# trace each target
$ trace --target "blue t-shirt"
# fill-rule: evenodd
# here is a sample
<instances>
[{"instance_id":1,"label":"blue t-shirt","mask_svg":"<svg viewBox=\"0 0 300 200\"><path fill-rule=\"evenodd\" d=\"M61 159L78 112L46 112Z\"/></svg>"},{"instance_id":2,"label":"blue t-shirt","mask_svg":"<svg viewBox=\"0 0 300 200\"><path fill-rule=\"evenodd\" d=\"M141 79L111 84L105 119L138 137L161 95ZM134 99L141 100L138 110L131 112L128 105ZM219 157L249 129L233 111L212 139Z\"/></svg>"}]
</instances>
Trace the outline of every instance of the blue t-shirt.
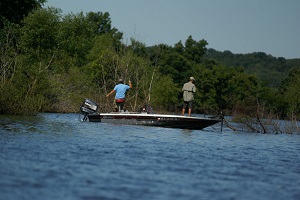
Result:
<instances>
[{"instance_id":1,"label":"blue t-shirt","mask_svg":"<svg viewBox=\"0 0 300 200\"><path fill-rule=\"evenodd\" d=\"M125 99L125 96L128 89L130 89L130 86L123 84L119 84L115 86L114 89L116 91L116 95L115 98L118 99Z\"/></svg>"}]
</instances>

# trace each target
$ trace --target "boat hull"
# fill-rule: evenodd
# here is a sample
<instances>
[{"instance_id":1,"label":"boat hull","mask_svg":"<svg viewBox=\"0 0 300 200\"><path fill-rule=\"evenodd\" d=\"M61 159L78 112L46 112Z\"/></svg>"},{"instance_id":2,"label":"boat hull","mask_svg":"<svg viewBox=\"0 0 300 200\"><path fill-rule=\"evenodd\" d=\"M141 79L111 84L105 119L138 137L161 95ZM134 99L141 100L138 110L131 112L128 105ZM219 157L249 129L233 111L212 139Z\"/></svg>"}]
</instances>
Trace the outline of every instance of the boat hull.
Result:
<instances>
[{"instance_id":1,"label":"boat hull","mask_svg":"<svg viewBox=\"0 0 300 200\"><path fill-rule=\"evenodd\" d=\"M176 128L185 129L200 130L207 127L221 122L221 119L213 118L208 118L192 117L172 115L165 115L141 113L99 113L95 114L87 114L87 118L89 122L97 122L117 124L136 125L148 126L152 126L168 128Z\"/></svg>"}]
</instances>

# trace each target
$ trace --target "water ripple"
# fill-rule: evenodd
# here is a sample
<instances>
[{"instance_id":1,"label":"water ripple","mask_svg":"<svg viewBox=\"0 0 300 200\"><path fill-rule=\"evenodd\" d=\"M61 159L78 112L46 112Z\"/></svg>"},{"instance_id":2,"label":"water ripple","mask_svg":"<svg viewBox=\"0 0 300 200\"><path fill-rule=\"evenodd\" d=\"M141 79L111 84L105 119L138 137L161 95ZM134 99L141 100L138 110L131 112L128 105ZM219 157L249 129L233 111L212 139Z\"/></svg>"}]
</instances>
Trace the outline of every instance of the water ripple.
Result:
<instances>
[{"instance_id":1,"label":"water ripple","mask_svg":"<svg viewBox=\"0 0 300 200\"><path fill-rule=\"evenodd\" d=\"M234 133L225 130L221 134L218 129L208 129L201 131L192 131L151 127L121 126L108 124L80 122L76 114L42 114L37 117L24 117L0 116L0 199L72 199L163 199L270 199L274 200L289 199L300 199L300 135L273 135L242 133Z\"/></svg>"}]
</instances>

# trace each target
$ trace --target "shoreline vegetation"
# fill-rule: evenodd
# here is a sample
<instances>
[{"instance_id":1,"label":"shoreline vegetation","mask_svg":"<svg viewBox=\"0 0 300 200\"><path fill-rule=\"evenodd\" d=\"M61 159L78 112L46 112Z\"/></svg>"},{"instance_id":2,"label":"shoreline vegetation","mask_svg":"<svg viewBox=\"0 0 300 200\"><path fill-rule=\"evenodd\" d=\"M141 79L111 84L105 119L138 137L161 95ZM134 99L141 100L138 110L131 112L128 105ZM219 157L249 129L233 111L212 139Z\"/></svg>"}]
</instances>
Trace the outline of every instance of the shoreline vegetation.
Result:
<instances>
[{"instance_id":1,"label":"shoreline vegetation","mask_svg":"<svg viewBox=\"0 0 300 200\"><path fill-rule=\"evenodd\" d=\"M128 92L126 101L127 111L137 111L145 105L151 105L157 113L169 112L180 113L182 102L182 95L181 88L191 75L196 79L195 84L197 88L193 109L193 113L202 113L214 115L223 114L234 117L229 121L225 121L229 128L239 129L233 125L237 122L245 126L241 129L263 133L299 133L300 109L300 59L286 59L281 57L277 58L262 52L255 52L251 54L234 54L229 51L220 52L213 49L207 49L208 42L204 39L196 42L190 35L184 42L180 41L172 46L161 44L148 46L133 38L126 44L123 40L123 33L113 26L108 12L93 12L62 15L61 9L55 8L41 8L45 0L33 0L29 1L14 1L15 5L3 5L0 15L0 114L33 115L42 112L67 113L77 113L81 104L85 98L92 99L100 105L99 111L106 112L113 110L113 97L107 99L105 95L113 88L120 77L125 81L131 80L134 87ZM278 120L286 120L292 123L287 127L282 127Z\"/></svg>"}]
</instances>

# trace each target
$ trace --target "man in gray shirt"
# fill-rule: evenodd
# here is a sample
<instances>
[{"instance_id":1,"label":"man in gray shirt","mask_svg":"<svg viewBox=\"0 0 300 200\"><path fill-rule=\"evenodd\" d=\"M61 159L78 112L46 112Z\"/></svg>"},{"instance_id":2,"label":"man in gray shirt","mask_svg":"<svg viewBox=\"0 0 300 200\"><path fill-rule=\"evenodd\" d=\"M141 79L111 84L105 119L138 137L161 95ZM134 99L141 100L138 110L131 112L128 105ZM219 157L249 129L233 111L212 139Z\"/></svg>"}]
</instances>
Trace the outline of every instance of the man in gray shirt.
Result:
<instances>
[{"instance_id":1,"label":"man in gray shirt","mask_svg":"<svg viewBox=\"0 0 300 200\"><path fill-rule=\"evenodd\" d=\"M194 77L190 77L189 82L188 82L184 84L182 89L183 93L183 97L184 103L182 111L182 113L183 117L185 113L185 110L188 106L188 116L191 116L192 106L194 98L194 93L196 92L196 88L194 84L192 83L195 81Z\"/></svg>"}]
</instances>

